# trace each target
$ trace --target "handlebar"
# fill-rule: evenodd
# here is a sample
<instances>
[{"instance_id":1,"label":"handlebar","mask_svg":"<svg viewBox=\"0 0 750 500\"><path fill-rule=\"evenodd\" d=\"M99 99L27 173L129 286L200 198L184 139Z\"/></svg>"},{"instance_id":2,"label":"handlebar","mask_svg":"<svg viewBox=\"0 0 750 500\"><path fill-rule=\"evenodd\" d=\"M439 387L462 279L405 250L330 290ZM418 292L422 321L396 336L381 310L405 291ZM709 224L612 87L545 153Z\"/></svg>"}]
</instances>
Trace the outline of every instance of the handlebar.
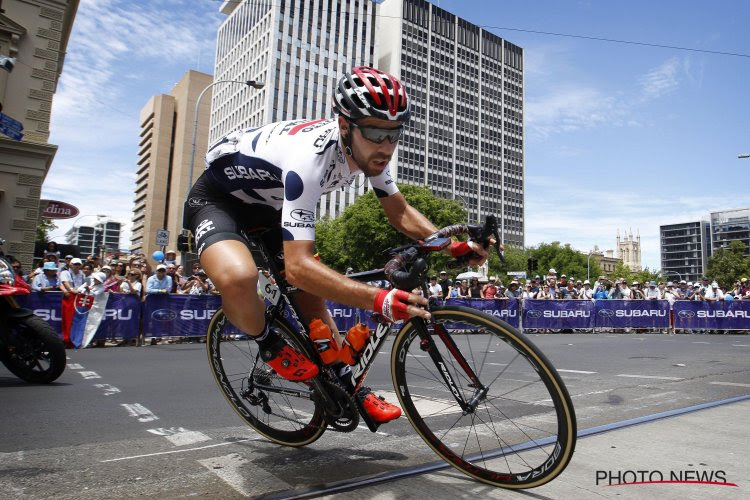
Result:
<instances>
[{"instance_id":1,"label":"handlebar","mask_svg":"<svg viewBox=\"0 0 750 500\"><path fill-rule=\"evenodd\" d=\"M484 225L455 224L441 229L417 243L393 249L388 253L393 256L384 267L384 273L387 279L397 288L404 290L410 290L421 285L421 278L427 267L426 254L435 251L440 251L451 243L450 237L468 233L470 240L481 244L485 249L489 247L493 238L495 242L493 246L502 262L506 262L504 255L500 248L500 238L496 216L487 216ZM460 264L465 263L479 256L474 251L455 260Z\"/></svg>"}]
</instances>

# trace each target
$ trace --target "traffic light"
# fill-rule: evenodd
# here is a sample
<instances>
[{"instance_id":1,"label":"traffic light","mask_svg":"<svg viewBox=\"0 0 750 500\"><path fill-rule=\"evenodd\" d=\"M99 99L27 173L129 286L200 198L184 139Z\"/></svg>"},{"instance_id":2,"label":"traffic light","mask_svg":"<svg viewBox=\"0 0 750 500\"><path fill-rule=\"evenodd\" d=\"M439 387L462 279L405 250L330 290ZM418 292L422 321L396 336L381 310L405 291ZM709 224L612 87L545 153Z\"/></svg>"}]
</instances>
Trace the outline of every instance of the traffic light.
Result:
<instances>
[{"instance_id":1,"label":"traffic light","mask_svg":"<svg viewBox=\"0 0 750 500\"><path fill-rule=\"evenodd\" d=\"M181 252L186 252L193 253L193 238L191 232L185 232L177 236L177 249Z\"/></svg>"},{"instance_id":2,"label":"traffic light","mask_svg":"<svg viewBox=\"0 0 750 500\"><path fill-rule=\"evenodd\" d=\"M530 275L536 272L538 266L538 262L536 258L532 257L529 257L527 261L527 268L529 272Z\"/></svg>"}]
</instances>

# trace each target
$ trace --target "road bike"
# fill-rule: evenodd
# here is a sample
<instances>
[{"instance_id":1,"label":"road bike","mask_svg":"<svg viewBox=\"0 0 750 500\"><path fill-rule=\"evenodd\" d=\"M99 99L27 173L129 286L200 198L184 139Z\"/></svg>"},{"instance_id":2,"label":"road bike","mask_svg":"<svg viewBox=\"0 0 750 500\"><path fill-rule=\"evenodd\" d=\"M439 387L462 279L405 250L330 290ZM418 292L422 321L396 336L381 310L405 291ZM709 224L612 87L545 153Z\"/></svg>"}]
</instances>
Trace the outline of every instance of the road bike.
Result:
<instances>
[{"instance_id":1,"label":"road bike","mask_svg":"<svg viewBox=\"0 0 750 500\"><path fill-rule=\"evenodd\" d=\"M556 478L570 462L576 444L576 417L569 394L559 374L540 350L522 333L497 318L474 309L429 302L430 320L414 317L400 326L391 347L390 366L394 389L400 405L414 429L434 452L460 471L484 483L506 488L533 488ZM302 316L294 300L294 288L283 280L261 239L251 236L251 250L270 270L277 283L265 282L262 290L268 302L267 319L286 339L320 367L319 375L305 382L290 382L280 377L260 359L257 343L245 335L238 337L221 309L214 314L207 335L207 348L211 371L228 402L247 424L274 443L297 447L313 443L327 430L352 432L362 419L373 433L379 426L369 419L356 395L394 326L383 320L377 324L350 375L354 392L348 391L331 366L323 364L308 334L308 319ZM487 247L493 235L498 242L496 218L489 216L484 226L459 224L443 228L425 240L389 251L390 259L383 269L346 275L361 282L388 280L394 287L409 291L420 286L425 293L429 255L450 245L452 235L466 234Z\"/></svg>"}]
</instances>

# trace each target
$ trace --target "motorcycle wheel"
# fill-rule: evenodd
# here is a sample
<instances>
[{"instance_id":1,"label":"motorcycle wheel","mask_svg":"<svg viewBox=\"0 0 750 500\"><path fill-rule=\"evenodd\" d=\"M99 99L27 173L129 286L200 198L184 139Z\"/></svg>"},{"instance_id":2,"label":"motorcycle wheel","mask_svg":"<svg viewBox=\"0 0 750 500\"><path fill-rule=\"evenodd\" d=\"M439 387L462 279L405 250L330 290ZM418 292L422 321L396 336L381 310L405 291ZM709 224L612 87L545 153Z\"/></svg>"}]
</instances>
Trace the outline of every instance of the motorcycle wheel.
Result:
<instances>
[{"instance_id":1,"label":"motorcycle wheel","mask_svg":"<svg viewBox=\"0 0 750 500\"><path fill-rule=\"evenodd\" d=\"M0 361L15 375L23 380L33 383L49 383L57 379L65 369L66 359L65 347L63 342L52 327L46 321L36 316L32 315L13 322L9 325L10 332L0 355Z\"/></svg>"}]
</instances>

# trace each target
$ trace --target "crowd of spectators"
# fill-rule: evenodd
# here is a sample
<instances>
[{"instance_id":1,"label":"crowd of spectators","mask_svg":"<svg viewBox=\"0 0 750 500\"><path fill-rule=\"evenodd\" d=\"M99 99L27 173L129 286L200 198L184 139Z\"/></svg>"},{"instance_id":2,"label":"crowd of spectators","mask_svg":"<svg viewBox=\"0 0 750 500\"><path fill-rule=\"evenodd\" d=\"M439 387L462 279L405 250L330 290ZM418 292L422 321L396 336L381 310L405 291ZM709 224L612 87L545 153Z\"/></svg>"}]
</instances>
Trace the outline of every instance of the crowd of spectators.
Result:
<instances>
[{"instance_id":1,"label":"crowd of spectators","mask_svg":"<svg viewBox=\"0 0 750 500\"><path fill-rule=\"evenodd\" d=\"M512 278L507 287L493 275L487 278L474 277L469 279L451 280L445 271L441 271L439 275L431 275L428 288L430 298L461 298L559 300L668 300L671 304L678 300L721 301L750 300L750 283L746 277L735 283L732 289L725 291L721 289L716 281L712 281L705 277L695 283L682 280L678 282L651 281L642 283L635 281L629 282L623 278L611 280L602 275L592 285L588 279L584 280L576 279L562 274L558 277L556 270L552 267L544 279L538 275L533 278L520 281ZM422 293L417 289L414 293Z\"/></svg>"},{"instance_id":2,"label":"crowd of spectators","mask_svg":"<svg viewBox=\"0 0 750 500\"><path fill-rule=\"evenodd\" d=\"M54 242L50 242L42 258L31 272L25 273L19 261L10 257L15 272L36 292L62 292L66 297L69 293L103 291L130 294L142 299L151 294L164 294L168 293L197 295L220 294L197 262L193 264L189 273L176 260L176 253L173 249L166 252L164 260L153 268L144 254L137 254L108 257L102 262L99 256L91 255L86 260L70 255L61 256Z\"/></svg>"}]
</instances>

